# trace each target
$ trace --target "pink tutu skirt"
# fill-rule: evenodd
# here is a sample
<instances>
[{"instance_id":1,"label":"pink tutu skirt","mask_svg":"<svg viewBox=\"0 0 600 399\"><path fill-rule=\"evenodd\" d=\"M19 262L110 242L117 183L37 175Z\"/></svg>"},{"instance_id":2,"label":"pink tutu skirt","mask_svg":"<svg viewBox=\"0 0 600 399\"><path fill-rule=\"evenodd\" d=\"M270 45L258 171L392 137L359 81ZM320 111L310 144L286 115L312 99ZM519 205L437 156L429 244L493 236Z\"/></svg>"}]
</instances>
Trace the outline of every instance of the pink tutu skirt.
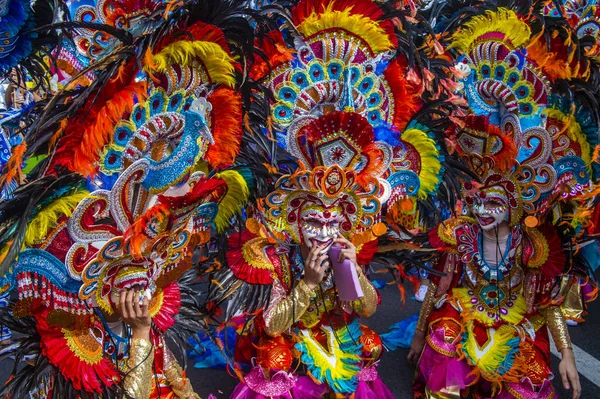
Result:
<instances>
[{"instance_id":1,"label":"pink tutu skirt","mask_svg":"<svg viewBox=\"0 0 600 399\"><path fill-rule=\"evenodd\" d=\"M246 376L245 381L238 384L230 398L233 399L320 399L327 394L331 393L331 389L326 385L317 383L311 378L307 376L297 376L283 372L276 373L270 380L265 379L260 368L256 367ZM354 399L394 399L393 395L382 381L374 366L362 369L359 375L359 380L356 391L354 395ZM348 397L352 396L348 393Z\"/></svg>"}]
</instances>

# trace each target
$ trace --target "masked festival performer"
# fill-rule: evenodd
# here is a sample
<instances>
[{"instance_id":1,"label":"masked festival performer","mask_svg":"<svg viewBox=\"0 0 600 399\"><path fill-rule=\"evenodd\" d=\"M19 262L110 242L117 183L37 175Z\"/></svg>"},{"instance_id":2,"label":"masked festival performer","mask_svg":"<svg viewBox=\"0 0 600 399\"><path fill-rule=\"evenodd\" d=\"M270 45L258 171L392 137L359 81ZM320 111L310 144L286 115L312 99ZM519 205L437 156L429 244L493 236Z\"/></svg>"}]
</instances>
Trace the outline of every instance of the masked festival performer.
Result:
<instances>
[{"instance_id":1,"label":"masked festival performer","mask_svg":"<svg viewBox=\"0 0 600 399\"><path fill-rule=\"evenodd\" d=\"M76 70L82 63L73 61L71 75L88 78L65 84L66 90L49 99L34 125L24 131L25 158L43 153L49 156L31 173L31 181L15 189L12 200L0 204L3 279L2 290L14 289L18 294L17 302L1 315L4 323L23 335L2 353L15 356L16 365L26 355L30 364L16 368L2 392L17 397L56 398L71 397L198 398L169 347L204 327L189 284L193 253L215 233L223 230L248 198L248 187L240 174L226 169L235 161L242 135L242 96L239 90L240 68L232 54L244 61L244 41L252 42L252 30L247 20L239 16L244 4L216 2L163 4L159 2L115 2L115 8L84 6L73 14L98 13L111 28L100 24L96 33L92 24L73 32L74 41L99 40L90 69ZM10 173L20 173L21 162L9 162ZM200 19L216 18L225 30ZM233 20L237 20L233 34L227 34ZM211 178L199 170L211 170ZM118 15L105 15L112 10Z\"/></svg>"},{"instance_id":2,"label":"masked festival performer","mask_svg":"<svg viewBox=\"0 0 600 399\"><path fill-rule=\"evenodd\" d=\"M559 367L560 381L578 399L581 390L568 331L554 289L564 270L569 270L575 258L573 244L584 238L580 215L589 215L590 198L596 177L592 152L597 140L597 126L589 108L575 95L573 100L550 94L552 84L560 79L587 79L591 65L584 60L566 56L578 45L564 24L547 24L548 35L534 34L525 17L503 7L463 19L449 46L461 54L463 67L468 71L464 84L471 114L450 138L464 161L482 183L465 184L463 195L473 215L450 219L429 233L430 245L442 252L436 269L442 276L434 276L422 308L408 359L420 361L414 387L415 398L459 398L469 394L476 398L557 398L551 379L549 332L562 357ZM550 59L547 50L550 46L556 59Z\"/></svg>"},{"instance_id":3,"label":"masked festival performer","mask_svg":"<svg viewBox=\"0 0 600 399\"><path fill-rule=\"evenodd\" d=\"M240 314L255 315L251 328L245 330L238 339L236 360L251 367L231 396L237 399L252 398L393 397L377 375L376 365L382 350L381 341L376 333L359 322L359 317L373 315L379 303L376 290L363 273L375 249L377 235L386 231L380 220L382 201L389 191L383 177L389 165L390 146L376 140L373 128L368 119L367 92L357 92L365 65L361 60L385 57L394 50L395 40L392 24L375 19L382 13L372 1L361 1L356 7L338 1L302 1L292 8L288 17L293 20L303 49L294 56L279 31L270 32L261 43L270 62L255 66L250 75L256 79L263 79L276 96L272 111L273 126L278 129L280 142L300 165L297 170L280 178L262 206L246 224L248 229L229 238L227 265L212 278L216 282L210 298L218 303L229 298L227 319ZM342 301L337 294L332 264L346 259L350 261L356 287L363 294L354 301ZM355 32L345 30L348 24L335 16L343 16L353 21ZM365 29L379 36L380 40L358 36ZM330 250L334 245L342 248L336 259L331 259ZM349 84L350 70L355 67L358 75ZM393 118L393 109L381 112L387 117ZM320 35L319 29L328 30L328 34ZM329 55L325 50L327 46L333 46ZM360 109L354 110L355 103L361 103ZM295 103L304 103L304 108L296 107Z\"/></svg>"},{"instance_id":4,"label":"masked festival performer","mask_svg":"<svg viewBox=\"0 0 600 399\"><path fill-rule=\"evenodd\" d=\"M377 376L376 363L382 350L381 341L375 333L357 320L361 316L369 316L375 312L378 302L376 290L364 275L363 266L367 266L373 253L372 240L386 228L380 223L381 197L384 193L377 177L377 169L358 166L361 159L369 165L377 165L378 150L369 124L360 115L350 112L336 112L312 119L300 127L296 142L302 152L294 153L307 163L291 175L284 176L278 181L275 191L266 199L265 219L281 240L273 240L256 219L248 222L249 230L229 237L228 267L217 278L219 291L229 292L231 281L240 281L230 311L241 303L248 304L250 289L265 296L266 301L247 336L239 339L238 350L251 350L256 344L255 362L253 367L233 393L232 398L292 397L297 398L318 398L332 394L361 397L376 394L380 397L393 397ZM335 288L332 261L350 260L355 271L356 282L364 294L354 301L340 301ZM339 258L332 260L329 252L333 245L342 247ZM327 155L329 150L335 150L345 162L339 163ZM357 254L357 245L363 248ZM249 358L237 360L251 362Z\"/></svg>"},{"instance_id":5,"label":"masked festival performer","mask_svg":"<svg viewBox=\"0 0 600 399\"><path fill-rule=\"evenodd\" d=\"M273 93L270 118L265 133L287 151L299 165L297 170L284 172L263 204L246 223L247 230L230 236L227 266L215 274L211 300L218 304L227 299L228 321L241 315L243 320L252 319L251 327L241 328L236 347L236 360L249 370L231 398L316 398L327 397L384 398L392 396L377 375L376 366L382 347L378 335L359 322L359 317L372 315L377 306L377 291L363 274L377 248L377 238L387 231L381 219L382 204L389 196L393 198L391 206L404 200L412 208L418 200L436 192L441 181L443 159L428 129L411 118L424 108L422 99L432 95L424 86L436 87L438 94L445 91L437 75L429 71L417 71L409 66L409 54L427 60L406 32L396 28L390 19L397 11L372 1L302 0L282 14L280 30L270 31L256 43L262 52L249 75L262 83ZM351 261L356 286L364 295L356 301L342 300L339 295L344 290L332 265L345 259ZM332 256L329 252L332 246L342 246L341 255ZM272 152L282 151L277 147L268 154L267 162L272 162ZM422 82L420 76L427 76L430 81Z\"/></svg>"},{"instance_id":6,"label":"masked festival performer","mask_svg":"<svg viewBox=\"0 0 600 399\"><path fill-rule=\"evenodd\" d=\"M593 276L598 267L598 259L600 259L600 249L596 241L590 240L580 246L580 250L585 258L587 268L580 270L573 270L564 276L560 286L560 297L564 298L561 308L568 325L574 326L584 321L588 308L587 303L597 299L598 285ZM544 16L555 18L563 15L576 36L586 42L584 46L587 57L597 62L600 56L600 11L594 1L577 2L565 0L554 4L547 4L544 8ZM597 236L599 232L597 224L588 222L598 220L598 207L594 206L592 218L587 218L588 225L587 230L589 235Z\"/></svg>"}]
</instances>

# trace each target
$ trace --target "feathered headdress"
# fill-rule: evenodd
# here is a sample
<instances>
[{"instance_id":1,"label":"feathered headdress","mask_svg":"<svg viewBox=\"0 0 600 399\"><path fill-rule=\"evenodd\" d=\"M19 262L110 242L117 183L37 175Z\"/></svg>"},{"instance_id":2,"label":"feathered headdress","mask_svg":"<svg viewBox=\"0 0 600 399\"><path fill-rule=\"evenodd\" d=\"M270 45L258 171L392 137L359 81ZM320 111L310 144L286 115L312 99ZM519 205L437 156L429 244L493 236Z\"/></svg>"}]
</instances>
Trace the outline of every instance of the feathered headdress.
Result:
<instances>
[{"instance_id":1,"label":"feathered headdress","mask_svg":"<svg viewBox=\"0 0 600 399\"><path fill-rule=\"evenodd\" d=\"M518 198L510 202L520 208L511 212L511 222L516 223L521 216L528 216L528 224L534 226L560 201L577 197L590 187L592 167L590 160L592 147L597 140L594 134L585 134L582 127L572 115L580 104L572 103L573 107L565 112L563 99L549 94L561 79L584 78L583 69L577 67L577 60L570 51L558 51L551 57L554 63L564 60L564 65L560 69L570 68L569 76L562 74L556 75L535 40L547 40L533 31L525 18L508 9L501 8L472 18L456 33L450 47L459 51L470 71L465 83L465 91L472 114L455 137L461 156L484 183L485 188L504 180L513 190L501 189L508 193L518 194ZM553 42L553 49L566 49L564 42ZM562 36L554 35L551 40L557 40ZM586 115L582 107L578 114ZM497 175L506 176L498 180Z\"/></svg>"}]
</instances>

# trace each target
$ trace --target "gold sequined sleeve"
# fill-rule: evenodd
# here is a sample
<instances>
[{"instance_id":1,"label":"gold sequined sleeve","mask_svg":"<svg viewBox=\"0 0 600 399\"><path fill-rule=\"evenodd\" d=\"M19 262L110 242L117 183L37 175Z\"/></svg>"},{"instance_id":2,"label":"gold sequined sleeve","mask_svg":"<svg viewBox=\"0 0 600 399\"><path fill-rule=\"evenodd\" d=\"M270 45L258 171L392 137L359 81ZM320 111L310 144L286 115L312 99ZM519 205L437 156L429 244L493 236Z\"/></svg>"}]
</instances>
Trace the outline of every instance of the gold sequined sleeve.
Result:
<instances>
[{"instance_id":1,"label":"gold sequined sleeve","mask_svg":"<svg viewBox=\"0 0 600 399\"><path fill-rule=\"evenodd\" d=\"M288 330L293 324L296 321L304 314L310 303L310 299L316 296L315 292L309 288L303 280L299 281L288 296L285 289L279 281L275 280L271 293L270 303L263 315L266 327L266 333L271 336L277 336Z\"/></svg>"},{"instance_id":2,"label":"gold sequined sleeve","mask_svg":"<svg viewBox=\"0 0 600 399\"><path fill-rule=\"evenodd\" d=\"M425 298L422 304L419 316L416 327L416 329L422 332L427 332L427 319L431 313L433 309L435 302L435 296L437 288L436 284L430 282Z\"/></svg>"},{"instance_id":3,"label":"gold sequined sleeve","mask_svg":"<svg viewBox=\"0 0 600 399\"><path fill-rule=\"evenodd\" d=\"M151 395L153 372L154 350L153 346L149 341L142 339L132 339L129 358L127 358L124 382L124 387L127 397L138 399L148 399Z\"/></svg>"},{"instance_id":4,"label":"gold sequined sleeve","mask_svg":"<svg viewBox=\"0 0 600 399\"><path fill-rule=\"evenodd\" d=\"M559 306L552 305L541 309L540 312L543 316L549 329L558 351L560 351L565 348L572 349L572 345L568 331L568 328Z\"/></svg>"},{"instance_id":5,"label":"gold sequined sleeve","mask_svg":"<svg viewBox=\"0 0 600 399\"><path fill-rule=\"evenodd\" d=\"M165 345L164 357L165 369L164 374L177 398L184 399L201 399L199 395L195 393L191 383L185 372L179 364L169 349Z\"/></svg>"},{"instance_id":6,"label":"gold sequined sleeve","mask_svg":"<svg viewBox=\"0 0 600 399\"><path fill-rule=\"evenodd\" d=\"M363 291L364 297L358 300L352 302L352 306L355 312L361 316L368 317L375 313L377 307L378 301L377 293L375 288L362 272L360 272L359 277L359 282Z\"/></svg>"}]
</instances>

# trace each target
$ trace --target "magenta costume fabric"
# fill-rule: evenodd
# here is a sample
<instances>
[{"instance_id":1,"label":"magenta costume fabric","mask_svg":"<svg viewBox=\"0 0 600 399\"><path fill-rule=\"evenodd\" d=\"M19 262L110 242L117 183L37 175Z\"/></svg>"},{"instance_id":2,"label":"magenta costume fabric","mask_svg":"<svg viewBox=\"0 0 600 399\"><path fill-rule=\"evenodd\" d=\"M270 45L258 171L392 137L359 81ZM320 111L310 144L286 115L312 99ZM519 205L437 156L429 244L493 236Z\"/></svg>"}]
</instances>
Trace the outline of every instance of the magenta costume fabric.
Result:
<instances>
[{"instance_id":1,"label":"magenta costume fabric","mask_svg":"<svg viewBox=\"0 0 600 399\"><path fill-rule=\"evenodd\" d=\"M319 399L332 391L325 385L317 384L314 380L307 376L297 376L281 372L274 375L270 380L266 380L259 366L255 367L246 377L245 382L240 382L236 387L230 399ZM382 381L377 372L375 365L362 369L359 375L359 381L356 391L354 395L354 399L394 399L394 396Z\"/></svg>"}]
</instances>

